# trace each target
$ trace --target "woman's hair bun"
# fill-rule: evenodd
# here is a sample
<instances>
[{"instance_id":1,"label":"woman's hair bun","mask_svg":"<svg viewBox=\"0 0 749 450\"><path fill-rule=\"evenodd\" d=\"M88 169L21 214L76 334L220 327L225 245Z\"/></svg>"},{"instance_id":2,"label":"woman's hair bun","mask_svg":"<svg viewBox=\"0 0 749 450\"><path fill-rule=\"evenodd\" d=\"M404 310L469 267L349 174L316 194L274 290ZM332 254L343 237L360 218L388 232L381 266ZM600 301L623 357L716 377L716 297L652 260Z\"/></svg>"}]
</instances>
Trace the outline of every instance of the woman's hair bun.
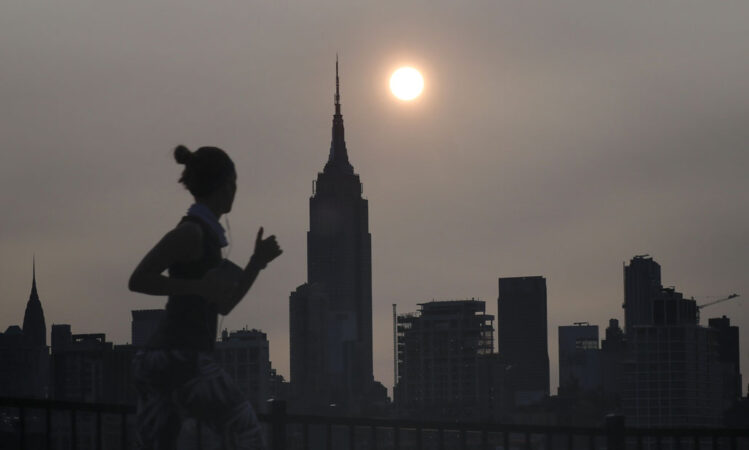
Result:
<instances>
[{"instance_id":1,"label":"woman's hair bun","mask_svg":"<svg viewBox=\"0 0 749 450\"><path fill-rule=\"evenodd\" d=\"M177 163L181 164L185 164L192 158L193 154L188 148L183 145L178 145L174 151L174 156Z\"/></svg>"}]
</instances>

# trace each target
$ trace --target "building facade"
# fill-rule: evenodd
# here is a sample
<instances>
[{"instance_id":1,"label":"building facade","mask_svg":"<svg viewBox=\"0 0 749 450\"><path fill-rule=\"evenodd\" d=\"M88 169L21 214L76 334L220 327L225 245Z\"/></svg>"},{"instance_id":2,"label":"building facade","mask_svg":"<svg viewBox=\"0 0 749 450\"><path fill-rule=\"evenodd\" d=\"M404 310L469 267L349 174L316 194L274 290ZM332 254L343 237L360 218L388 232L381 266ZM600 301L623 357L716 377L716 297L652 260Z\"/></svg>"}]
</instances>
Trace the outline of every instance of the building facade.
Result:
<instances>
[{"instance_id":1,"label":"building facade","mask_svg":"<svg viewBox=\"0 0 749 450\"><path fill-rule=\"evenodd\" d=\"M650 258L636 256L625 269L625 281L626 355L623 363L622 406L629 425L637 427L662 427L717 426L723 424L723 376L719 359L719 330L698 325L697 303L692 299L687 299L673 288L665 288L660 285L660 266Z\"/></svg>"},{"instance_id":2,"label":"building facade","mask_svg":"<svg viewBox=\"0 0 749 450\"><path fill-rule=\"evenodd\" d=\"M488 388L482 376L482 358L487 357L493 353L494 328L493 323L494 317L485 313L485 302L476 300L457 300L453 301L435 301L421 304L418 313L397 316L397 333L398 377L395 393L396 408L399 415L407 417L438 418L442 419L460 417L465 420L477 420L483 417Z\"/></svg>"},{"instance_id":3,"label":"building facade","mask_svg":"<svg viewBox=\"0 0 749 450\"><path fill-rule=\"evenodd\" d=\"M602 386L601 362L599 344L598 326L589 324L585 322L569 326L559 326L558 331L559 365L559 395L572 394L579 392L594 392L600 390Z\"/></svg>"},{"instance_id":4,"label":"building facade","mask_svg":"<svg viewBox=\"0 0 749 450\"><path fill-rule=\"evenodd\" d=\"M540 276L500 278L498 282L499 290L497 319L498 353L507 366L506 383L512 406L523 406L539 402L549 396L549 370L547 320L547 300L546 279Z\"/></svg>"},{"instance_id":5,"label":"building facade","mask_svg":"<svg viewBox=\"0 0 749 450\"><path fill-rule=\"evenodd\" d=\"M717 331L718 349L718 358L720 366L721 384L723 388L722 397L723 408L728 409L741 399L743 386L740 366L739 329L737 326L731 326L729 317L723 316L719 318L710 318L708 321L709 328Z\"/></svg>"},{"instance_id":6,"label":"building facade","mask_svg":"<svg viewBox=\"0 0 749 450\"><path fill-rule=\"evenodd\" d=\"M630 356L625 363L622 399L623 410L629 425L636 427L663 427L716 426L721 425L723 416L721 378L718 361L717 334L712 330L692 323L667 326L637 326L632 329L628 343Z\"/></svg>"},{"instance_id":7,"label":"building facade","mask_svg":"<svg viewBox=\"0 0 749 450\"><path fill-rule=\"evenodd\" d=\"M269 357L269 344L266 334L258 330L240 330L229 333L224 330L221 340L216 343L213 355L214 359L235 382L244 395L248 398L257 412L268 412L267 402L271 396L270 386L271 376L271 363Z\"/></svg>"},{"instance_id":8,"label":"building facade","mask_svg":"<svg viewBox=\"0 0 749 450\"><path fill-rule=\"evenodd\" d=\"M624 302L623 307L625 311L625 333L630 334L634 326L643 325L651 325L653 321L653 302L660 292L661 288L661 266L648 255L638 255L633 258L628 265L624 265Z\"/></svg>"},{"instance_id":9,"label":"building facade","mask_svg":"<svg viewBox=\"0 0 749 450\"><path fill-rule=\"evenodd\" d=\"M613 399L614 404L620 404L621 399L623 376L623 366L626 356L627 349L623 331L619 325L619 321L613 318L609 320L609 325L605 331L605 337L601 342L601 351L600 355L601 359L602 385L604 395L608 398Z\"/></svg>"},{"instance_id":10,"label":"building facade","mask_svg":"<svg viewBox=\"0 0 749 450\"><path fill-rule=\"evenodd\" d=\"M160 323L165 316L166 312L164 309L152 309L148 310L135 310L131 311L132 315L131 330L131 344L136 347L141 347L145 346L153 335L157 330Z\"/></svg>"},{"instance_id":11,"label":"building facade","mask_svg":"<svg viewBox=\"0 0 749 450\"><path fill-rule=\"evenodd\" d=\"M70 324L52 325L52 351L51 358L52 386L51 393L53 398L60 400L107 403L135 403L135 396L132 377L131 363L136 349L130 345L115 345L107 341L104 333L72 334Z\"/></svg>"}]
</instances>

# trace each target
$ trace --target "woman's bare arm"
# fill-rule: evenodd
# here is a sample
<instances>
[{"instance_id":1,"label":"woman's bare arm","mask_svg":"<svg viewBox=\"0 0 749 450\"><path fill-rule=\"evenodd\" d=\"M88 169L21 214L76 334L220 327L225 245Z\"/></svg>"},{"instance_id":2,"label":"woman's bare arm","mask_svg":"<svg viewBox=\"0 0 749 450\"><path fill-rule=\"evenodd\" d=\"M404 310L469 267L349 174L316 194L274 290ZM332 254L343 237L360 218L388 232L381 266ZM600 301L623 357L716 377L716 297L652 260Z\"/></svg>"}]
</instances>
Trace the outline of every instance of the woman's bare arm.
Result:
<instances>
[{"instance_id":1,"label":"woman's bare arm","mask_svg":"<svg viewBox=\"0 0 749 450\"><path fill-rule=\"evenodd\" d=\"M133 272L129 280L128 286L131 291L160 296L177 295L196 295L207 296L210 292L205 280L169 278L163 274L168 267L177 262L185 262L199 259L202 255L202 246L203 232L199 225L189 222L183 222L164 236L146 255Z\"/></svg>"}]
</instances>

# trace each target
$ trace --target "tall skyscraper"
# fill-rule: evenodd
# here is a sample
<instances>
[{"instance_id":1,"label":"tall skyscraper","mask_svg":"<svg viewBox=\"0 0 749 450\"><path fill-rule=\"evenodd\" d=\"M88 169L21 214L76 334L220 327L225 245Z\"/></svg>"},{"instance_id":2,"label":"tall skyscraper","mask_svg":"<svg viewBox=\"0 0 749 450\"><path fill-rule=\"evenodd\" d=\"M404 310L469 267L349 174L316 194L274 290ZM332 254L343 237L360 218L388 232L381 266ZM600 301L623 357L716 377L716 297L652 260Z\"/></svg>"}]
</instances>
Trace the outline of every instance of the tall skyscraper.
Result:
<instances>
[{"instance_id":1,"label":"tall skyscraper","mask_svg":"<svg viewBox=\"0 0 749 450\"><path fill-rule=\"evenodd\" d=\"M315 403L321 407L334 404L343 412L358 412L375 387L372 363L372 313L371 238L368 228L368 201L362 197L362 185L348 158L341 111L338 66L336 61L336 86L331 146L328 159L322 172L318 173L310 200L310 228L307 236L308 252L308 283L313 289L301 287L290 296L291 344L291 384L297 396L307 397L300 403ZM319 381L314 395L327 397L324 402L309 398L313 393L303 388L311 378ZM321 319L313 321L309 320L312 315ZM319 340L311 341L312 336L317 336Z\"/></svg>"},{"instance_id":2,"label":"tall skyscraper","mask_svg":"<svg viewBox=\"0 0 749 450\"><path fill-rule=\"evenodd\" d=\"M547 328L547 302L546 279L540 276L499 278L498 283L499 289L497 323L498 327L498 353L507 366L507 389L515 407L537 402L549 395L549 368Z\"/></svg>"},{"instance_id":3,"label":"tall skyscraper","mask_svg":"<svg viewBox=\"0 0 749 450\"><path fill-rule=\"evenodd\" d=\"M37 291L35 276L35 262L34 260L32 272L32 286L30 295L26 307L23 323L23 333L27 344L31 346L46 346L46 326L42 306Z\"/></svg>"},{"instance_id":4,"label":"tall skyscraper","mask_svg":"<svg viewBox=\"0 0 749 450\"><path fill-rule=\"evenodd\" d=\"M724 383L718 343L719 327L702 327L698 325L696 301L686 298L672 287L664 288L661 284L661 267L651 257L636 255L624 269L626 356L622 362L621 397L623 411L628 423L635 427L712 426L720 425L726 404L722 402Z\"/></svg>"},{"instance_id":5,"label":"tall skyscraper","mask_svg":"<svg viewBox=\"0 0 749 450\"><path fill-rule=\"evenodd\" d=\"M46 344L46 328L43 310L37 291L35 276L35 262L32 271L32 287L26 306L23 322L23 328L16 325L9 326L5 333L0 333L0 395L7 396L30 397L46 397L48 393L49 371L49 349Z\"/></svg>"},{"instance_id":6,"label":"tall skyscraper","mask_svg":"<svg viewBox=\"0 0 749 450\"><path fill-rule=\"evenodd\" d=\"M632 258L629 265L624 267L624 302L623 306L625 310L625 334L629 335L635 325L653 325L653 302L660 292L661 288L661 266L647 255L639 255Z\"/></svg>"}]
</instances>

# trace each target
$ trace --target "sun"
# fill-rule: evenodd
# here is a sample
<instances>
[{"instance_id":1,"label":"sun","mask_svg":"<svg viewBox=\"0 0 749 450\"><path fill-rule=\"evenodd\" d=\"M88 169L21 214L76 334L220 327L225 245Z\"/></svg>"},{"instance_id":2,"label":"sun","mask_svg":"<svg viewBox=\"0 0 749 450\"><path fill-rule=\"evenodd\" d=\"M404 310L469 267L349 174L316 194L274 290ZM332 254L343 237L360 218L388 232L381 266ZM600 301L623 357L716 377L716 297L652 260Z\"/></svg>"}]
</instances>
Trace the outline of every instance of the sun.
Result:
<instances>
[{"instance_id":1,"label":"sun","mask_svg":"<svg viewBox=\"0 0 749 450\"><path fill-rule=\"evenodd\" d=\"M424 85L424 81L422 76L419 71L411 67L401 67L394 72L390 79L390 87L391 91L397 98L405 101L409 101L415 99L422 93Z\"/></svg>"}]
</instances>

